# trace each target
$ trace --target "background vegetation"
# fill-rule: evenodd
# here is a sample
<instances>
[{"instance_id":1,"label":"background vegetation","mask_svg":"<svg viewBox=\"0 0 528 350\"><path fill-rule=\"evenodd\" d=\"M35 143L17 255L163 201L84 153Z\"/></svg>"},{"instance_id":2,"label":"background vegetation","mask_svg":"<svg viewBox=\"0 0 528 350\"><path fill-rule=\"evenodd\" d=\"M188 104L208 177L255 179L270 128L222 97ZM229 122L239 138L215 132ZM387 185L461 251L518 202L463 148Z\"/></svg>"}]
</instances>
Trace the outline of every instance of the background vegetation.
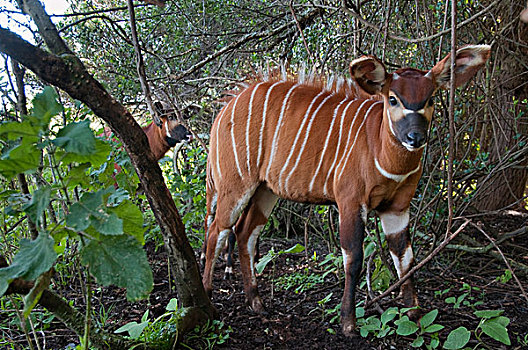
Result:
<instances>
[{"instance_id":1,"label":"background vegetation","mask_svg":"<svg viewBox=\"0 0 528 350\"><path fill-rule=\"evenodd\" d=\"M133 164L119 144L97 138L103 124L85 104L45 85L41 79L5 57L5 66L0 68L1 112L0 137L3 155L0 161L2 218L0 252L4 259L0 275L0 295L13 280L36 280L35 284L15 291L24 295L33 290L26 299L10 294L1 300L0 344L10 348L38 347L42 340L38 332L50 326L52 315L44 311L31 312L50 284L54 291L64 290L73 281L84 302L79 307L81 346L86 346L91 333L86 325L95 322L103 330L109 306L97 301L98 287L112 285L126 288L127 298L133 301L149 294L154 286L143 244L149 242L152 252L163 244L165 236L146 205L145 196L136 192L139 179L135 174ZM451 2L445 1L352 0L348 1L184 1L136 1L134 11L145 76L153 99L164 101L189 118L187 122L199 139L177 150L160 162L165 180L183 220L187 237L196 250L202 244L205 203L205 169L209 129L225 94L256 74L259 69L285 63L293 68L310 67L323 74L347 75L349 61L364 54L373 54L382 59L390 71L409 66L427 70L450 50ZM457 2L457 44L492 44L492 56L487 66L468 86L455 93L454 135L449 135L448 94L443 92L437 96L435 117L424 162L424 173L411 208L414 248L419 261L429 256L449 232L455 232L464 221L471 232L462 231L457 241L434 258L445 269L467 254L477 255L495 268L494 274L526 297L522 284L528 271L526 247L510 246L526 235L526 215L516 222L516 229L501 229L500 218L493 232L476 224L508 210L526 211L528 100L528 25L518 20L522 7L518 1L480 1L462 0ZM72 1L67 15L53 16L63 40L94 77L144 125L150 118L145 91L139 80L129 9L124 1ZM331 255L323 266L329 271L339 270L335 208L303 205L280 201L264 234L284 239L294 237L308 249L321 241ZM385 308L378 316L362 318L362 335L385 337L410 334L415 345L433 347L435 342L460 345L470 330L454 329L438 338L441 329L433 328L436 314L429 315L430 324L410 325L398 309ZM366 246L368 287L371 298L394 282L394 275L379 248L384 240L376 234L378 225L374 219L368 228L370 233ZM162 347L147 334L171 334L171 324L182 310L171 304L160 319L147 314L123 331L132 340ZM506 345L504 331L508 325L501 311L473 315L480 321L470 337L481 341L481 332ZM26 26L18 15L24 1L9 1L0 10L11 16L10 29ZM444 302L460 306L475 296L475 289L469 284ZM292 289L322 280L310 274L300 274L300 281L280 280L277 285ZM215 331L221 335L213 344L229 334L225 325L210 324L206 339ZM450 211L448 205L448 162L454 163ZM34 45L42 45L43 37L30 25ZM266 259L272 262L289 253L278 249ZM526 345L526 328L518 333L517 344ZM124 170L113 178L116 161ZM24 83L30 102L22 101ZM456 140L450 152L449 139ZM328 312L324 298L320 306Z\"/></svg>"}]
</instances>

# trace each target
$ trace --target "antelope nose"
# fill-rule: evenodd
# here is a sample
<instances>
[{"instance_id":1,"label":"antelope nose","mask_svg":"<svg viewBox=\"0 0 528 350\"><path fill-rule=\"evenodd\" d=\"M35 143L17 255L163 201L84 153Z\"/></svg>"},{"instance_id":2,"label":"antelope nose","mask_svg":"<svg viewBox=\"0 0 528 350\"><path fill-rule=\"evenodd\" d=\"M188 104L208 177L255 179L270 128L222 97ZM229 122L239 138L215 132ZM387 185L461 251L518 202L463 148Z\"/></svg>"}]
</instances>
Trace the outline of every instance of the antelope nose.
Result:
<instances>
[{"instance_id":1,"label":"antelope nose","mask_svg":"<svg viewBox=\"0 0 528 350\"><path fill-rule=\"evenodd\" d=\"M425 137L422 133L418 132L410 132L406 135L407 141L407 143L411 146L415 148L418 148L422 146L425 142Z\"/></svg>"}]
</instances>

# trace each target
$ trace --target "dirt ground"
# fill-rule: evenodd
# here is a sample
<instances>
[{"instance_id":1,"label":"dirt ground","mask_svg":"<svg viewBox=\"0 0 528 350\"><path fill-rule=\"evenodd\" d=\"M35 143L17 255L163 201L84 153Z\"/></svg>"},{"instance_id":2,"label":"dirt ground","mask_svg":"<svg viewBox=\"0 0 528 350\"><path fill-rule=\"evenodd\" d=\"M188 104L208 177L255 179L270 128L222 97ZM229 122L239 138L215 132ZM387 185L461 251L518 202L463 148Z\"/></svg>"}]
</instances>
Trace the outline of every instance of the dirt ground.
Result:
<instances>
[{"instance_id":1,"label":"dirt ground","mask_svg":"<svg viewBox=\"0 0 528 350\"><path fill-rule=\"evenodd\" d=\"M319 262L327 253L328 247L322 242L309 242L307 259L304 253L281 255L274 264L270 263L259 278L260 293L269 313L264 317L255 314L246 306L238 265L235 265L234 278L230 280L223 280L223 261L218 262L215 273L213 304L219 309L221 319L231 330L225 343L214 347L220 349L409 349L414 338L393 335L378 340L375 336L347 338L342 335L337 313L323 314L334 307L340 302L343 284L335 274L329 274L322 283L317 283L307 290L297 293L293 291L294 287L286 290L277 283L280 277L296 273L309 274L323 269L312 259L315 250ZM420 303L426 312L435 309L440 310L436 323L446 326L439 334L443 343L451 330L463 325L471 331L477 327L479 319L473 314L474 310L502 309L511 322L508 328L512 345L507 347L484 335L480 338L486 343L488 349L528 349L528 304L513 277L506 284L496 279L503 274L506 267L504 263L485 254L469 254L458 251L446 250L417 273L416 282ZM162 314L170 298L176 297L169 284L166 255L162 248L156 252L151 247L147 247L155 279L154 290L148 300L132 304L126 302L124 290L113 287L103 288L96 292L94 307L114 305L109 311L109 318L107 322L112 330L132 321L140 322L141 317L148 307L152 319ZM473 220L481 225L482 229L496 238L505 233L513 231L527 225L528 215L498 215ZM52 327L44 331L47 349L64 349L68 344L77 343L79 339L56 320ZM501 250L518 262L528 265L528 241L525 234L501 244ZM261 242L262 255L272 247L276 251L289 248L297 243L304 244L303 239L293 240L266 239ZM77 282L72 281L68 288L60 292L77 305L83 305ZM207 348L207 343L194 337L185 339L181 349L194 349ZM468 228L463 232L484 244L490 243L476 230ZM466 292L465 303L456 308L444 300L450 297L458 298ZM525 290L528 290L528 279L518 270L518 276ZM389 299L380 307L385 308L398 305ZM364 288L358 291L358 301L364 299L366 294ZM468 346L474 347L478 344L473 335ZM367 309L367 315L376 314L376 309ZM327 303L320 303L332 292Z\"/></svg>"}]
</instances>

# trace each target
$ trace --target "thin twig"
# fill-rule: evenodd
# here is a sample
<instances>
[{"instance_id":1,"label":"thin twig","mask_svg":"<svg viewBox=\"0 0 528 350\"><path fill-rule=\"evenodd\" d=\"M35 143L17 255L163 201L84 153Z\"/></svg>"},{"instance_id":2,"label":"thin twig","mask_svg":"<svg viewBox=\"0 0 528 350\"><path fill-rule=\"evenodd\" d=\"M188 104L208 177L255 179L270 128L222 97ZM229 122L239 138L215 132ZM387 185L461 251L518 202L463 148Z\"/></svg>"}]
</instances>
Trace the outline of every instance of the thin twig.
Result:
<instances>
[{"instance_id":1,"label":"thin twig","mask_svg":"<svg viewBox=\"0 0 528 350\"><path fill-rule=\"evenodd\" d=\"M484 235L491 243L499 253L507 266L518 285L521 290L522 294L528 303L528 297L522 285L517 277L508 261L504 255L501 250L492 238L483 230L477 225L473 223L471 223L473 227L474 227Z\"/></svg>"},{"instance_id":2,"label":"thin twig","mask_svg":"<svg viewBox=\"0 0 528 350\"><path fill-rule=\"evenodd\" d=\"M159 116L154 107L150 90L150 88L147 81L144 63L142 54L138 39L138 36L136 27L135 12L133 2L132 0L128 0L129 17L129 21L131 29L131 35L134 48L136 56L136 60L138 76L143 93L150 113L153 119L157 126L161 126L161 121Z\"/></svg>"},{"instance_id":3,"label":"thin twig","mask_svg":"<svg viewBox=\"0 0 528 350\"><path fill-rule=\"evenodd\" d=\"M374 303L387 296L391 293L413 275L417 271L420 269L441 251L446 247L448 243L456 237L470 222L469 220L465 220L465 222L453 233L445 238L442 242L434 251L415 266L407 273L403 276L395 283L388 288L385 292L373 299L368 302L365 306L368 307Z\"/></svg>"},{"instance_id":4,"label":"thin twig","mask_svg":"<svg viewBox=\"0 0 528 350\"><path fill-rule=\"evenodd\" d=\"M430 41L434 39L442 36L450 32L451 28L444 30L439 32L433 35L426 36L426 37L410 39L401 35L388 34L388 38L399 41L410 43L417 43L421 42ZM477 13L473 16L464 21L458 23L456 29L459 29L468 24L476 20L488 12L492 8L500 2L500 0L496 0L481 11ZM359 21L366 26L378 31L382 30L377 26L369 22L363 18L358 14L352 11L348 8L345 5L346 0L343 0L343 7L346 13L347 13ZM323 6L320 7L324 8Z\"/></svg>"},{"instance_id":5,"label":"thin twig","mask_svg":"<svg viewBox=\"0 0 528 350\"><path fill-rule=\"evenodd\" d=\"M456 88L455 81L456 47L456 23L457 5L456 1L451 0L451 48L450 69L449 98L449 109L448 113L449 127L448 163L447 176L447 184L448 216L446 234L446 238L450 230L453 220L454 205L453 196L453 168L455 149L455 123L454 119L455 101L455 94Z\"/></svg>"},{"instance_id":6,"label":"thin twig","mask_svg":"<svg viewBox=\"0 0 528 350\"><path fill-rule=\"evenodd\" d=\"M289 6L290 10L295 22L297 27L299 31L299 33L302 39L306 50L311 62L313 62L313 57L311 52L309 48L302 29L297 17L293 8L293 0L291 0L289 4Z\"/></svg>"}]
</instances>

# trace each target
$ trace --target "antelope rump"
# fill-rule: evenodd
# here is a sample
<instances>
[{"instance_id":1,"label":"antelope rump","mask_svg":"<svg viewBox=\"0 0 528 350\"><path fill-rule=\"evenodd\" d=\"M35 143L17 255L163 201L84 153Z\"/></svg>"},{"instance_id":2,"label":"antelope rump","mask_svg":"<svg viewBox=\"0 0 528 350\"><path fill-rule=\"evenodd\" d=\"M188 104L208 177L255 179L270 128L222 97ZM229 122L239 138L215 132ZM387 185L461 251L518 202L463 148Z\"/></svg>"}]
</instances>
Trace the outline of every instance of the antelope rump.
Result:
<instances>
[{"instance_id":1,"label":"antelope rump","mask_svg":"<svg viewBox=\"0 0 528 350\"><path fill-rule=\"evenodd\" d=\"M240 92L220 111L212 127L207 172L206 258L203 281L206 291L211 294L214 263L233 228L236 238L245 293L251 308L257 312L264 312L264 306L259 296L254 267L257 238L279 197L300 202L329 204L336 203L339 210L339 232L345 272L345 282L341 311L342 330L347 335L352 335L355 327L355 291L362 265L364 231L368 212L373 209L379 215L397 273L401 277L411 269L414 261L408 229L410 203L422 173L421 160L433 114L433 97L437 89L449 87L451 56L447 56L428 71L404 68L389 74L378 59L369 55L352 61L350 65L351 79L325 79L302 75L295 78L263 78ZM490 47L486 45L470 45L457 50L455 61L455 85L460 86L469 80L484 65L490 54ZM417 306L418 302L412 278L402 284L400 292L405 306Z\"/></svg>"}]
</instances>

